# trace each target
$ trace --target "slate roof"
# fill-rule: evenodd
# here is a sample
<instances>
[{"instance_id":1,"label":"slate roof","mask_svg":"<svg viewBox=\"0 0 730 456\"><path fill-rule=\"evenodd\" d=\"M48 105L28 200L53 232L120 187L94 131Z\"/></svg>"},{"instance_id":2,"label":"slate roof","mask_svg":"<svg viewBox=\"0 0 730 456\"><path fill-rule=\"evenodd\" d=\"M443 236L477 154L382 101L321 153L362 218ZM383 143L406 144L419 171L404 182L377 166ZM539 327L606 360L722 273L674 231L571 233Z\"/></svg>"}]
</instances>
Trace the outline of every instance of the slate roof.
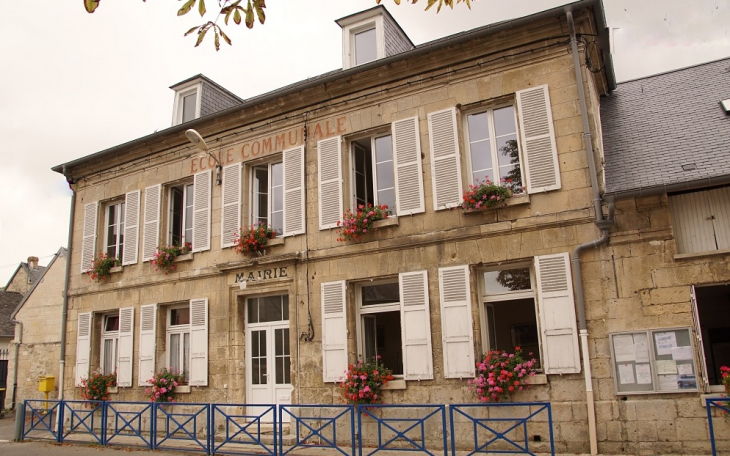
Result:
<instances>
[{"instance_id":1,"label":"slate roof","mask_svg":"<svg viewBox=\"0 0 730 456\"><path fill-rule=\"evenodd\" d=\"M718 102L730 98L730 57L720 60L618 84L616 91L601 100L601 117L605 158L606 194L618 194L646 189L666 190L666 186L688 183L712 185L726 181L730 174L730 115L725 114ZM687 171L683 166L696 169Z\"/></svg>"},{"instance_id":2,"label":"slate roof","mask_svg":"<svg viewBox=\"0 0 730 456\"><path fill-rule=\"evenodd\" d=\"M23 297L21 293L16 292L0 291L0 336L14 336L14 325L11 321L11 316Z\"/></svg>"}]
</instances>

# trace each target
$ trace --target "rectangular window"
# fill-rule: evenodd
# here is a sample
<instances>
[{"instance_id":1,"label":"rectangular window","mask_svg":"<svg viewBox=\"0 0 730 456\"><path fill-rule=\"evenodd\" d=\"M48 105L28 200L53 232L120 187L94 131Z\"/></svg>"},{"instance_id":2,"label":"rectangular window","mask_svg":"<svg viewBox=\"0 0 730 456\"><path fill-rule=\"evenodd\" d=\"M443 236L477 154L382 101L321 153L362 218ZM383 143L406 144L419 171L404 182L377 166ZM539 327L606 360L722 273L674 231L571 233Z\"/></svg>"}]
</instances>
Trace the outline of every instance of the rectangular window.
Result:
<instances>
[{"instance_id":1,"label":"rectangular window","mask_svg":"<svg viewBox=\"0 0 730 456\"><path fill-rule=\"evenodd\" d=\"M197 91L189 94L182 96L182 123L187 122L196 118L197 108Z\"/></svg>"},{"instance_id":2,"label":"rectangular window","mask_svg":"<svg viewBox=\"0 0 730 456\"><path fill-rule=\"evenodd\" d=\"M351 143L354 207L371 204L375 206L386 205L391 213L395 211L396 203L392 135L383 135L354 140Z\"/></svg>"},{"instance_id":3,"label":"rectangular window","mask_svg":"<svg viewBox=\"0 0 730 456\"><path fill-rule=\"evenodd\" d=\"M117 373L118 364L119 323L119 313L108 315L103 315L101 342L101 366L104 373L106 374Z\"/></svg>"},{"instance_id":4,"label":"rectangular window","mask_svg":"<svg viewBox=\"0 0 730 456\"><path fill-rule=\"evenodd\" d=\"M377 51L376 30L374 27L369 29L364 30L354 33L354 62L355 66L367 63L377 59Z\"/></svg>"},{"instance_id":5,"label":"rectangular window","mask_svg":"<svg viewBox=\"0 0 730 456\"><path fill-rule=\"evenodd\" d=\"M521 347L524 358L535 358L540 364L540 342L537 321L535 295L530 267L516 267L511 269L489 271L483 272L482 293L482 300L484 307L485 333L485 350L498 350L512 353L516 347Z\"/></svg>"},{"instance_id":6,"label":"rectangular window","mask_svg":"<svg viewBox=\"0 0 730 456\"><path fill-rule=\"evenodd\" d=\"M124 228L125 202L108 205L107 210L105 236L105 249L108 256L122 260L122 256L124 241Z\"/></svg>"},{"instance_id":7,"label":"rectangular window","mask_svg":"<svg viewBox=\"0 0 730 456\"><path fill-rule=\"evenodd\" d=\"M520 159L520 152L517 137L516 119L514 106L506 106L468 115L466 123L468 137L468 151L469 149L471 179L474 184L482 183L486 180L499 184L510 184L516 194L523 191L523 183Z\"/></svg>"},{"instance_id":8,"label":"rectangular window","mask_svg":"<svg viewBox=\"0 0 730 456\"><path fill-rule=\"evenodd\" d=\"M188 241L192 244L193 216L193 204L194 184L185 184L170 188L168 234L168 244L181 246Z\"/></svg>"},{"instance_id":9,"label":"rectangular window","mask_svg":"<svg viewBox=\"0 0 730 456\"><path fill-rule=\"evenodd\" d=\"M360 316L359 344L360 348L359 356L369 359L375 356L379 356L384 365L391 369L394 375L403 376L403 364L401 320L399 282L394 281L357 286L358 304L358 312Z\"/></svg>"},{"instance_id":10,"label":"rectangular window","mask_svg":"<svg viewBox=\"0 0 730 456\"><path fill-rule=\"evenodd\" d=\"M252 167L252 224L260 224L269 225L279 235L283 234L284 207L283 178L283 162L277 162L258 166Z\"/></svg>"},{"instance_id":11,"label":"rectangular window","mask_svg":"<svg viewBox=\"0 0 730 456\"><path fill-rule=\"evenodd\" d=\"M171 368L181 372L187 377L190 371L190 309L187 305L183 307L175 307L168 309L167 329L168 365Z\"/></svg>"}]
</instances>

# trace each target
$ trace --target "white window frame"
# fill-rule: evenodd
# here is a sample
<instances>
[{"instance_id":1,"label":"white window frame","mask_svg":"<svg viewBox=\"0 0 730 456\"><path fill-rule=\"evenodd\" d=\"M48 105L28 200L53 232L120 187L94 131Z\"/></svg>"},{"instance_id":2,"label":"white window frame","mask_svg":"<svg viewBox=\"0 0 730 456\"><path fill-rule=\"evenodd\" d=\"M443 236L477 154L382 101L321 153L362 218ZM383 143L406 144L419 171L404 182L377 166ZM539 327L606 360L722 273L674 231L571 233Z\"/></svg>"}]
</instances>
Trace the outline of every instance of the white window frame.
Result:
<instances>
[{"instance_id":1,"label":"white window frame","mask_svg":"<svg viewBox=\"0 0 730 456\"><path fill-rule=\"evenodd\" d=\"M480 299L479 310L480 318L483 355L494 348L490 347L490 335L489 320L487 314L487 308L490 304L522 299L533 299L535 310L535 322L537 327L538 335L540 334L540 322L536 284L536 277L533 263L528 261L478 269L477 275L478 287ZM494 294L487 294L484 281L484 273L515 269L523 269L528 268L530 275L530 289ZM542 339L538 336L538 359L543 361L542 350ZM542 373L542 368L536 370Z\"/></svg>"},{"instance_id":2,"label":"white window frame","mask_svg":"<svg viewBox=\"0 0 730 456\"><path fill-rule=\"evenodd\" d=\"M365 359L365 347L364 316L387 312L401 312L401 300L399 295L399 301L391 303L368 305L370 306L363 306L362 299L362 288L365 286L371 286L385 284L392 284L399 285L399 277L386 278L364 282L355 283L356 321L357 347L359 359ZM403 345L402 328L399 337L401 341L401 350ZM400 379L404 378L404 374L394 375L394 377ZM403 364L400 369L405 372L405 367ZM392 370L394 366L385 366ZM400 360L404 364L405 360ZM401 321L401 327L404 322ZM377 340L376 342L376 351L377 349Z\"/></svg>"},{"instance_id":3,"label":"white window frame","mask_svg":"<svg viewBox=\"0 0 730 456\"><path fill-rule=\"evenodd\" d=\"M192 229L194 221L194 206L191 200L188 208L187 188L191 187L191 194L194 195L195 188L193 182L187 182L169 186L168 191L167 230L167 244L172 246L173 240L173 234L172 230L173 224L173 191L178 190L182 190L182 197L181 232L179 234L181 241L179 246L183 246L187 241L192 245L193 238ZM189 215L191 223L190 238L186 238L185 220Z\"/></svg>"},{"instance_id":4,"label":"white window frame","mask_svg":"<svg viewBox=\"0 0 730 456\"><path fill-rule=\"evenodd\" d=\"M114 209L116 220L115 225L118 233L116 245L114 246L116 254L114 257L121 263L123 260L123 241L120 245L119 237L125 235L125 226L126 220L122 221L122 219L125 215L125 199L111 202L104 207L104 247L103 252L108 254L109 248L109 238L108 234L110 225L109 216L109 212L112 207Z\"/></svg>"},{"instance_id":5,"label":"white window frame","mask_svg":"<svg viewBox=\"0 0 730 456\"><path fill-rule=\"evenodd\" d=\"M470 132L468 122L469 116L476 115L483 113L487 114L491 156L492 160L492 171L495 176L495 184L501 184L501 179L499 176L499 151L497 150L496 137L493 114L495 110L508 107L512 107L515 127L515 139L517 143L519 159L520 174L522 193L526 192L527 185L525 181L525 175L523 149L520 143L520 126L518 116L518 107L516 102L505 102L493 105L484 108L471 110L464 113L463 118L463 129L465 133L466 162L468 173L468 184L474 184L474 171L472 167L472 156ZM483 182L484 176L482 176L479 182Z\"/></svg>"},{"instance_id":6,"label":"white window frame","mask_svg":"<svg viewBox=\"0 0 730 456\"><path fill-rule=\"evenodd\" d=\"M391 167L393 175L393 185L392 189L394 200L394 205L387 207L391 214L395 214L397 203L397 193L395 185L396 176L394 151L393 148L393 134L389 131L382 132L368 136L353 138L348 141L350 154L349 154L351 166L351 206L354 213L358 205L357 196L356 175L357 171L356 169L357 163L355 157L355 147L362 147L356 142L365 139L370 139L371 171L372 177L372 188L368 190L373 192L373 206L379 206L381 203L378 198L379 193L377 169L376 149L375 145L378 138L390 137L391 147Z\"/></svg>"},{"instance_id":7,"label":"white window frame","mask_svg":"<svg viewBox=\"0 0 730 456\"><path fill-rule=\"evenodd\" d=\"M268 222L266 225L271 227L273 198L273 185L272 174L273 165L280 165L281 171L281 182L280 189L282 197L282 203L281 210L275 212L281 212L281 220L282 224L277 231L277 236L282 236L284 233L284 209L285 205L284 190L284 164L280 155L277 160L268 161L252 165L250 165L248 170L250 179L250 204L249 219L253 225L259 222L258 214L257 191L255 187L255 178L254 174L256 170L266 167L268 172L267 218Z\"/></svg>"},{"instance_id":8,"label":"white window frame","mask_svg":"<svg viewBox=\"0 0 730 456\"><path fill-rule=\"evenodd\" d=\"M385 56L384 35L384 26L382 16L378 16L366 18L343 27L343 69L359 66L356 62L355 47L355 35L371 29L375 29L376 45L376 60L383 58ZM365 62L359 65L365 64L370 62Z\"/></svg>"},{"instance_id":9,"label":"white window frame","mask_svg":"<svg viewBox=\"0 0 730 456\"><path fill-rule=\"evenodd\" d=\"M190 354L192 351L192 346L191 325L190 323L182 325L171 325L171 316L172 310L187 309L190 315L190 303L186 303L167 307L166 312L166 363L167 367L172 367L171 352L171 335L176 334L180 334L180 359L178 360L181 370L188 380L190 374ZM184 335L188 334L189 346L187 360L183 359L185 355L184 350ZM187 365L187 371L183 368Z\"/></svg>"},{"instance_id":10,"label":"white window frame","mask_svg":"<svg viewBox=\"0 0 730 456\"><path fill-rule=\"evenodd\" d=\"M100 365L105 374L110 374L118 372L119 339L120 332L118 328L116 331L107 331L106 328L107 319L110 317L117 317L117 329L121 323L121 318L118 311L115 313L102 314L102 318L100 356ZM104 346L107 340L113 341L113 352L114 354L113 367L111 372L107 372L104 368L106 361Z\"/></svg>"},{"instance_id":11,"label":"white window frame","mask_svg":"<svg viewBox=\"0 0 730 456\"><path fill-rule=\"evenodd\" d=\"M196 94L196 107L194 120L200 117L202 96L202 82L195 81L188 85L177 88L175 98L173 111L172 126L183 123L182 119L183 117L183 101L185 97L192 94Z\"/></svg>"}]
</instances>

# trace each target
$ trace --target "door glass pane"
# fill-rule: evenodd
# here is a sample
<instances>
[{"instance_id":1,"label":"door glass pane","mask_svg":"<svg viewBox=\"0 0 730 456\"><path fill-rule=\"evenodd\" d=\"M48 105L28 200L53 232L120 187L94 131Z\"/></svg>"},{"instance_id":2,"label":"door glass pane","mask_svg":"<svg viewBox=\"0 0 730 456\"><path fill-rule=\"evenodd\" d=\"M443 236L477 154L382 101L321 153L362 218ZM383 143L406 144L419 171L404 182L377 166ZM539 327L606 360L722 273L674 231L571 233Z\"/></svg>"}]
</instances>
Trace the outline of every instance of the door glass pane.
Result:
<instances>
[{"instance_id":1,"label":"door glass pane","mask_svg":"<svg viewBox=\"0 0 730 456\"><path fill-rule=\"evenodd\" d=\"M290 384L290 358L289 335L289 328L281 328L275 330L276 381L276 384Z\"/></svg>"},{"instance_id":2,"label":"door glass pane","mask_svg":"<svg viewBox=\"0 0 730 456\"><path fill-rule=\"evenodd\" d=\"M254 385L263 385L267 384L267 380L266 376L267 372L266 341L266 331L251 331L251 365L252 369L251 376L251 383Z\"/></svg>"},{"instance_id":3,"label":"door glass pane","mask_svg":"<svg viewBox=\"0 0 730 456\"><path fill-rule=\"evenodd\" d=\"M183 308L176 308L170 310L170 322L171 326L186 325L190 323L190 312L188 306Z\"/></svg>"},{"instance_id":4,"label":"door glass pane","mask_svg":"<svg viewBox=\"0 0 730 456\"><path fill-rule=\"evenodd\" d=\"M498 294L521 290L530 290L531 286L529 268L518 268L518 269L484 272L485 294Z\"/></svg>"},{"instance_id":5,"label":"door glass pane","mask_svg":"<svg viewBox=\"0 0 730 456\"><path fill-rule=\"evenodd\" d=\"M396 303L400 301L399 296L399 283L390 283L388 284L382 284L370 286L362 286L362 305L364 306L388 303Z\"/></svg>"},{"instance_id":6,"label":"door glass pane","mask_svg":"<svg viewBox=\"0 0 730 456\"><path fill-rule=\"evenodd\" d=\"M248 323L259 323L258 302L258 298L252 298L248 300Z\"/></svg>"}]
</instances>

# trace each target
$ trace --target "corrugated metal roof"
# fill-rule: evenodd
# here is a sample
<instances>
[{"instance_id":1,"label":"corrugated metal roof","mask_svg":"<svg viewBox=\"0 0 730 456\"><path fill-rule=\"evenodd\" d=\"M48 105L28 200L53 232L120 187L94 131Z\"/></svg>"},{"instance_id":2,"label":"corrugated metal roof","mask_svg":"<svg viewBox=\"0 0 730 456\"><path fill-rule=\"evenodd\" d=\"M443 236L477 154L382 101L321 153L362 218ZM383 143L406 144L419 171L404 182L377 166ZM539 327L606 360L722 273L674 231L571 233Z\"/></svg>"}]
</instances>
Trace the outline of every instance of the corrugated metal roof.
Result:
<instances>
[{"instance_id":1,"label":"corrugated metal roof","mask_svg":"<svg viewBox=\"0 0 730 456\"><path fill-rule=\"evenodd\" d=\"M615 194L688 182L699 181L730 175L730 116L725 114L718 103L723 99L730 98L730 58L617 84L617 90L601 100L601 118L606 166L606 193Z\"/></svg>"}]
</instances>

